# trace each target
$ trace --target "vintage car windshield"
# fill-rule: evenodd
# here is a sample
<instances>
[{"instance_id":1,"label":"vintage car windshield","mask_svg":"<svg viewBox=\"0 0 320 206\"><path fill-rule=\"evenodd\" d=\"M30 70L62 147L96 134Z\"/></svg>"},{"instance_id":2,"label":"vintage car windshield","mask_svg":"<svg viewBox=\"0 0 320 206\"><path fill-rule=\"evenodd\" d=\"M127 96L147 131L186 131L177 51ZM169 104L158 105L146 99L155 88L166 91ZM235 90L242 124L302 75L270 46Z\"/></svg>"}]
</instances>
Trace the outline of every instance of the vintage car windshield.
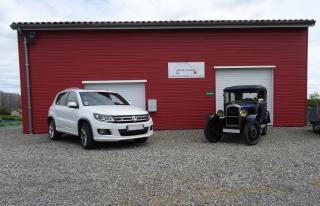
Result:
<instances>
[{"instance_id":1,"label":"vintage car windshield","mask_svg":"<svg viewBox=\"0 0 320 206\"><path fill-rule=\"evenodd\" d=\"M256 90L250 90L246 91L241 90L237 91L233 91L227 92L224 93L224 97L225 103L236 102L248 101L252 101L256 102L258 100L259 96L259 92Z\"/></svg>"},{"instance_id":2,"label":"vintage car windshield","mask_svg":"<svg viewBox=\"0 0 320 206\"><path fill-rule=\"evenodd\" d=\"M80 96L82 101L82 104L85 106L89 106L108 105L129 105L129 104L123 97L116 93L104 92L80 92Z\"/></svg>"}]
</instances>

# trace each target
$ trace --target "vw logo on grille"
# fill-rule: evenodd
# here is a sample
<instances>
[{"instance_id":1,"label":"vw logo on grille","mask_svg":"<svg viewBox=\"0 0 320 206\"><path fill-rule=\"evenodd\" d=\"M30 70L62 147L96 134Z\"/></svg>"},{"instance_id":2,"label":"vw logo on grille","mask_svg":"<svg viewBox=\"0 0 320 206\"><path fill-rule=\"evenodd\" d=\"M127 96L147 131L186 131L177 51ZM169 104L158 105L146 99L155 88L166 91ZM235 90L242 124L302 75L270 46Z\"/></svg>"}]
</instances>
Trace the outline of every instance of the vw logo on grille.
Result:
<instances>
[{"instance_id":1,"label":"vw logo on grille","mask_svg":"<svg viewBox=\"0 0 320 206\"><path fill-rule=\"evenodd\" d=\"M136 116L132 116L132 119L134 122L137 121L137 117Z\"/></svg>"}]
</instances>

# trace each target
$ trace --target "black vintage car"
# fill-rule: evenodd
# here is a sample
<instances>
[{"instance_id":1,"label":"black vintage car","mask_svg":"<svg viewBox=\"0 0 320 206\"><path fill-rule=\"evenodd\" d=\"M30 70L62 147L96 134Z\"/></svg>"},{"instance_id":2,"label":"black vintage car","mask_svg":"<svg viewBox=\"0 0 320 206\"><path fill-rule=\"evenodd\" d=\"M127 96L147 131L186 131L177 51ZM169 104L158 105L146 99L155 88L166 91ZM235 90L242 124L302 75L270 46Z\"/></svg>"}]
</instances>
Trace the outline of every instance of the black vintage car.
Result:
<instances>
[{"instance_id":1,"label":"black vintage car","mask_svg":"<svg viewBox=\"0 0 320 206\"><path fill-rule=\"evenodd\" d=\"M313 128L313 131L316 133L320 133L320 101L319 99L316 105L315 105L309 113L308 119L311 124Z\"/></svg>"},{"instance_id":2,"label":"black vintage car","mask_svg":"<svg viewBox=\"0 0 320 206\"><path fill-rule=\"evenodd\" d=\"M267 110L267 91L265 87L258 85L246 85L244 86L236 86L228 87L223 90L224 94L224 111L218 109L217 113L209 116L204 132L206 139L210 142L218 142L224 133L237 133L241 134L248 145L254 145L259 142L261 135L267 135L267 124L270 123L270 118L269 113Z\"/></svg>"}]
</instances>

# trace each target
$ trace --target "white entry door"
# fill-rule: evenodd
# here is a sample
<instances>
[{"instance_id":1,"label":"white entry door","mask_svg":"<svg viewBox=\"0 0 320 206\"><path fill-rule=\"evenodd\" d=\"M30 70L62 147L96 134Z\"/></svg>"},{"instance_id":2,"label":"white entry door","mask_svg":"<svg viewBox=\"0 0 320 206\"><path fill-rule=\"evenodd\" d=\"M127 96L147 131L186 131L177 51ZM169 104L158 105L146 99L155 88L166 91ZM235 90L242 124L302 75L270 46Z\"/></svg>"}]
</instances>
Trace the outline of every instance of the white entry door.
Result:
<instances>
[{"instance_id":1,"label":"white entry door","mask_svg":"<svg viewBox=\"0 0 320 206\"><path fill-rule=\"evenodd\" d=\"M260 67L254 68L255 67L246 68L240 67L242 68L230 67L232 68L222 67L215 67L216 81L216 110L223 110L223 89L227 87L241 85L261 85L267 88L267 101L268 105L267 108L270 113L271 125L273 122L273 68L258 68Z\"/></svg>"},{"instance_id":2,"label":"white entry door","mask_svg":"<svg viewBox=\"0 0 320 206\"><path fill-rule=\"evenodd\" d=\"M122 80L120 81L83 81L85 90L86 89L99 89L110 90L118 93L122 96L128 101L130 101L132 105L140 108L145 110L146 109L145 88L145 80L137 81L132 80L124 81L126 80Z\"/></svg>"}]
</instances>

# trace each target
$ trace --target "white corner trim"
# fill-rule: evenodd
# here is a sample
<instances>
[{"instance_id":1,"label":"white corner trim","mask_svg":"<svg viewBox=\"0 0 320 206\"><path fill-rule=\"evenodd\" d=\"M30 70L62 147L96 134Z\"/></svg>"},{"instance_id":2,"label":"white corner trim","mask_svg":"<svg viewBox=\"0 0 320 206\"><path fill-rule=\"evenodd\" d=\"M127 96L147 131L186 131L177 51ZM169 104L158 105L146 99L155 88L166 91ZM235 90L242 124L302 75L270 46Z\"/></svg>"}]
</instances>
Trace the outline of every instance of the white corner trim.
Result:
<instances>
[{"instance_id":1,"label":"white corner trim","mask_svg":"<svg viewBox=\"0 0 320 206\"><path fill-rule=\"evenodd\" d=\"M148 81L146 80L102 80L96 81L98 80L89 81L91 80L85 80L87 81L82 81L82 84L101 84L108 83L106 84L111 83L144 83Z\"/></svg>"},{"instance_id":2,"label":"white corner trim","mask_svg":"<svg viewBox=\"0 0 320 206\"><path fill-rule=\"evenodd\" d=\"M276 66L274 65L258 65L254 66L250 65L252 66L214 66L214 69L248 69L246 68L251 69L253 69L258 68L256 69L263 68L276 68Z\"/></svg>"}]
</instances>

